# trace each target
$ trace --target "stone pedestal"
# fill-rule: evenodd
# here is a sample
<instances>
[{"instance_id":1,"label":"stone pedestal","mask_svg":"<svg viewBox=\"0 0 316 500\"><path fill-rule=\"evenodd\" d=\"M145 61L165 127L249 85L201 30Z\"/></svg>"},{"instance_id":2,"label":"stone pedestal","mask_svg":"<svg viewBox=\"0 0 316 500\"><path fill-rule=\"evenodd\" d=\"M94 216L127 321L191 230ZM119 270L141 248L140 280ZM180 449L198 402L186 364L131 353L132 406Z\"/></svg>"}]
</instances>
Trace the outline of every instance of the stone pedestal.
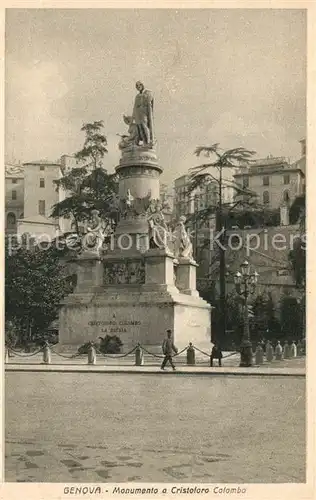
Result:
<instances>
[{"instance_id":1,"label":"stone pedestal","mask_svg":"<svg viewBox=\"0 0 316 500\"><path fill-rule=\"evenodd\" d=\"M159 199L160 195L160 187L159 178L162 172L162 168L158 164L157 157L155 149L146 147L134 146L130 146L122 151L122 156L120 160L120 164L116 167L116 171L120 177L119 190L119 196L121 200L126 196L128 191L136 198L145 198L150 192L150 197L153 199Z\"/></svg>"},{"instance_id":2,"label":"stone pedestal","mask_svg":"<svg viewBox=\"0 0 316 500\"><path fill-rule=\"evenodd\" d=\"M176 272L176 285L180 292L191 296L200 297L196 289L196 270L197 264L194 260L190 259L185 259L181 258L183 259L179 259Z\"/></svg>"},{"instance_id":3,"label":"stone pedestal","mask_svg":"<svg viewBox=\"0 0 316 500\"><path fill-rule=\"evenodd\" d=\"M151 249L146 252L144 256L145 260L145 271L146 277L145 281L146 285L167 285L172 286L175 290L174 262L174 256L165 249Z\"/></svg>"},{"instance_id":4,"label":"stone pedestal","mask_svg":"<svg viewBox=\"0 0 316 500\"><path fill-rule=\"evenodd\" d=\"M173 330L175 343L180 351L191 342L202 350L209 350L211 345L211 306L199 297L196 287L196 264L193 260L183 259L176 261L172 252L165 248L149 248L149 232L147 208L151 201L159 200L159 178L162 170L158 165L155 150L148 147L132 147L124 149L120 163L116 170L119 176L119 195L122 206L121 217L116 230L113 248L104 253L100 257L86 254L78 258L78 283L74 293L65 298L60 313L60 343L67 347L73 348L89 341L93 342L106 335L118 335L123 343L123 351L127 351L139 344L152 351L161 353L161 346L167 329Z\"/></svg>"},{"instance_id":5,"label":"stone pedestal","mask_svg":"<svg viewBox=\"0 0 316 500\"><path fill-rule=\"evenodd\" d=\"M79 292L93 289L102 285L103 273L103 265L98 255L88 253L79 256L76 262L77 266L77 281L76 292Z\"/></svg>"},{"instance_id":6,"label":"stone pedestal","mask_svg":"<svg viewBox=\"0 0 316 500\"><path fill-rule=\"evenodd\" d=\"M210 323L210 306L202 299L183 294L173 289L158 285L155 291L152 286L148 290L147 285L127 285L123 286L112 286L103 291L80 293L73 294L66 298L60 313L60 341L63 345L78 346L89 341L97 341L98 337L108 335L118 335L123 343L123 351L127 352L139 343L152 352L161 352L161 346L167 329L173 329L175 343L180 350L185 347L191 342L203 350L209 349L211 336Z\"/></svg>"}]
</instances>

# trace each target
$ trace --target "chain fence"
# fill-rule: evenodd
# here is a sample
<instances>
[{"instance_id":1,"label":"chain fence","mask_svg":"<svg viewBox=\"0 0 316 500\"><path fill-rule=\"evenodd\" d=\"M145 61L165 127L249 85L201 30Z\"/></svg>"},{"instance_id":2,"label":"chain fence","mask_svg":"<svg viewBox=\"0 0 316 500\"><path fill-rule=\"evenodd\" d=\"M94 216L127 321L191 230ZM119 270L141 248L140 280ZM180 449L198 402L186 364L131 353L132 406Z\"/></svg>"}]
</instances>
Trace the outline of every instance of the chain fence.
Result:
<instances>
[{"instance_id":1,"label":"chain fence","mask_svg":"<svg viewBox=\"0 0 316 500\"><path fill-rule=\"evenodd\" d=\"M160 360L165 359L165 354L158 354L150 351L139 343L129 351L121 354L117 353L105 353L100 350L97 345L92 342L87 347L87 352L83 353L77 352L71 355L63 354L56 349L56 344L52 345L46 344L35 351L30 353L21 353L9 345L6 345L6 363L10 363L9 357L30 358L42 352L44 363L51 363L50 354L53 353L57 356L69 360L74 360L78 358L85 359L88 355L88 363L93 363L96 361L91 361L91 352L92 354L92 358L98 355L104 358L113 360L126 358L134 353L135 353L136 357L140 355L143 357L143 353ZM174 358L186 352L187 354L187 364L192 364L192 351L194 354L194 360L193 364L195 364L195 351L207 357L210 362L212 357L217 360L217 356L212 356L212 352L206 352L191 343L178 352L167 356L173 358ZM238 351L233 351L221 356L221 359L226 359L241 353ZM297 356L305 356L305 352L297 352ZM286 356L290 358L291 356Z\"/></svg>"}]
</instances>

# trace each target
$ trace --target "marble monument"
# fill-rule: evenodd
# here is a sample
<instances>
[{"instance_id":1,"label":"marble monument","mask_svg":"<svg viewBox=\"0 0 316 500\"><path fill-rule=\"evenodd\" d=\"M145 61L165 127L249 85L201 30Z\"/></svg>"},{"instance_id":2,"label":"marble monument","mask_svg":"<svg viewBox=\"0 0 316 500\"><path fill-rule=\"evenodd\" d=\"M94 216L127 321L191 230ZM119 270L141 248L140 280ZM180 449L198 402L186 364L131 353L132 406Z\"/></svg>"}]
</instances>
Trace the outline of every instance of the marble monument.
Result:
<instances>
[{"instance_id":1,"label":"marble monument","mask_svg":"<svg viewBox=\"0 0 316 500\"><path fill-rule=\"evenodd\" d=\"M192 256L192 243L185 227L186 218L181 216L173 228L166 223L163 212L164 207L160 200L160 176L163 170L158 163L154 130L154 101L152 92L146 89L141 82L136 82L137 91L132 114L123 116L124 123L128 126L128 133L122 136L118 145L121 153L121 159L116 169L119 179L119 220L110 247L103 248L102 223L96 210L92 215L92 221L86 236L89 245L76 259L78 281L75 291L65 299L60 312L60 343L65 346L76 346L106 335L116 335L120 337L125 352L139 343L151 350L160 349L167 328L172 330L177 348L182 349L190 342L202 348L209 348L211 340L210 305L201 299L196 289L196 264Z\"/></svg>"}]
</instances>

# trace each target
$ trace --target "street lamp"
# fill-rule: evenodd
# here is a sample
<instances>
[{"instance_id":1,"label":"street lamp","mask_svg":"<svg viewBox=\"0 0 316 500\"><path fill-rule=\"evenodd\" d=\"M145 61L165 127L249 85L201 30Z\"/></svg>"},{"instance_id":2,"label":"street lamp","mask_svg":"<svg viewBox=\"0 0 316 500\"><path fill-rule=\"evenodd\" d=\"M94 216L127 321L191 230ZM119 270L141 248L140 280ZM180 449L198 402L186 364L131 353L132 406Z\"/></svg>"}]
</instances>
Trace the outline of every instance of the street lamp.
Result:
<instances>
[{"instance_id":1,"label":"street lamp","mask_svg":"<svg viewBox=\"0 0 316 500\"><path fill-rule=\"evenodd\" d=\"M243 298L244 327L243 332L243 336L240 348L240 352L241 356L240 361L240 367L248 367L252 366L252 345L250 341L248 306L248 301L249 295L254 293L258 279L258 273L255 271L251 271L250 265L247 260L240 265L241 272L237 271L234 276L234 281L237 293Z\"/></svg>"}]
</instances>

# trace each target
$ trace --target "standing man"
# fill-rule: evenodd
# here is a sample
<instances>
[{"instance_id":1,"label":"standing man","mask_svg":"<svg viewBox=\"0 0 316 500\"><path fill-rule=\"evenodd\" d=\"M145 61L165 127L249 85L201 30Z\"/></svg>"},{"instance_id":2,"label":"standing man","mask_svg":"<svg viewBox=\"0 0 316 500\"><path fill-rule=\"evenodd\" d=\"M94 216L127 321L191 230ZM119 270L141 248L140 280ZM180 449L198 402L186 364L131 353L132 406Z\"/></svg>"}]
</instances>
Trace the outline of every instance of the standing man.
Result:
<instances>
[{"instance_id":1,"label":"standing man","mask_svg":"<svg viewBox=\"0 0 316 500\"><path fill-rule=\"evenodd\" d=\"M162 348L164 356L165 356L162 363L161 368L163 371L168 360L173 369L174 370L176 369L172 359L173 352L177 354L178 350L175 346L172 339L172 333L170 329L168 329L167 332L167 337L163 342Z\"/></svg>"},{"instance_id":2,"label":"standing man","mask_svg":"<svg viewBox=\"0 0 316 500\"><path fill-rule=\"evenodd\" d=\"M213 367L213 361L214 359L218 359L218 364L220 368L222 366L221 362L222 358L223 357L222 352L219 346L216 345L218 344L214 344L212 350L210 360L210 366Z\"/></svg>"},{"instance_id":3,"label":"standing man","mask_svg":"<svg viewBox=\"0 0 316 500\"><path fill-rule=\"evenodd\" d=\"M138 146L141 141L143 145L153 146L154 141L153 122L153 97L152 92L145 88L142 82L138 81L136 84L136 89L139 91L135 98L133 113L133 120L137 127L137 131L138 135L137 143Z\"/></svg>"}]
</instances>

